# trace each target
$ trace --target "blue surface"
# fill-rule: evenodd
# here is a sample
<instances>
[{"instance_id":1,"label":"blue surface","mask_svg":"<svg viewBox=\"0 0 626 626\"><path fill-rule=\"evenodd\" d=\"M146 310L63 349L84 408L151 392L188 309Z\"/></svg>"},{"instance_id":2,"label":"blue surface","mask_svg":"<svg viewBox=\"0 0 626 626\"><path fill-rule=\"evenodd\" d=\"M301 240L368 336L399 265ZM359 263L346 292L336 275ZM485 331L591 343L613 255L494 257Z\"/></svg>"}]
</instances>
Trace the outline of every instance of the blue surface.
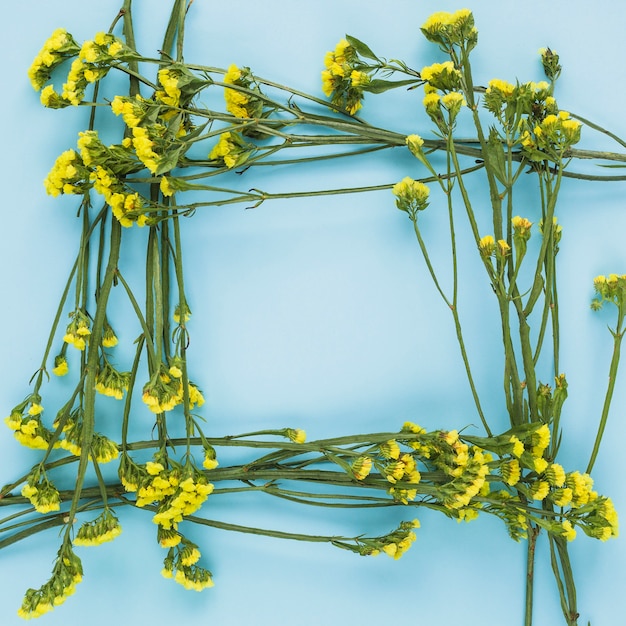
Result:
<instances>
[{"instance_id":1,"label":"blue surface","mask_svg":"<svg viewBox=\"0 0 626 626\"><path fill-rule=\"evenodd\" d=\"M396 210L389 192L319 200L277 201L250 212L239 206L209 209L184 224L188 294L192 310L191 376L207 391L207 433L219 435L267 427L303 427L310 439L398 427L409 418L429 428L460 428L477 421L460 364L451 321L426 274L408 218ZM463 525L428 512L416 512L422 523L415 546L400 560L365 559L328 547L194 529L188 532L199 544L217 585L198 595L160 577L163 553L156 543L148 512L124 511L122 535L111 544L80 551L86 574L74 597L40 621L51 626L166 623L281 625L353 624L397 620L409 624L509 625L521 623L525 549L511 541L498 520L485 518ZM119 0L79 1L24 0L4 7L5 59L3 88L3 244L0 248L1 326L0 406L6 412L27 393L27 381L38 365L54 312L73 258L79 231L73 202L46 197L41 183L58 154L74 144L75 134L87 125L87 109L43 110L24 73L51 30L63 25L81 41L108 27L120 5ZM440 58L418 29L431 11L461 8L452 2L363 1L278 2L196 2L190 8L185 59L214 66L250 65L257 74L320 94L319 77L323 56L346 32L362 39L384 57L403 59L418 69ZM555 3L476 0L471 4L481 36L473 57L477 84L493 78L541 80L537 49L547 45L559 51L565 69L557 91L559 104L625 136L622 46L626 9L608 1ZM605 328L612 318L589 310L594 275L626 272L624 185L574 182L565 184L557 213L565 231L559 257L563 335L562 367L570 381L561 459L567 470L585 469L605 389L612 340ZM345 535L392 530L400 519L412 519L414 510L330 515L254 497L209 500L202 512L217 519L285 530ZM500 389L500 350L494 301L477 265L463 266L462 315L478 386L494 424L506 424L493 388ZM583 624L612 624L626 580L626 548L621 537L603 545L580 534L571 547ZM387 154L358 162L325 164L302 171L277 169L244 181L268 191L395 181L416 173L415 161ZM57 546L55 530L5 550L0 555L0 623L6 626L22 623L15 615L26 587L39 587L48 577ZM597 490L612 497L619 513L625 512L623 436L625 396L622 371L595 476ZM427 133L421 114L421 96L399 93L366 99L365 118L403 132ZM545 544L540 545L536 586L536 626L553 626L562 620ZM158 48L170 2L137 2L135 14L140 50L153 55ZM0 484L11 481L37 459L38 453L20 448L6 429L0 435ZM435 251L445 242L438 220L443 208L433 199L424 233ZM586 147L612 147L591 134L582 141ZM433 256L445 265L446 250Z\"/></svg>"}]
</instances>

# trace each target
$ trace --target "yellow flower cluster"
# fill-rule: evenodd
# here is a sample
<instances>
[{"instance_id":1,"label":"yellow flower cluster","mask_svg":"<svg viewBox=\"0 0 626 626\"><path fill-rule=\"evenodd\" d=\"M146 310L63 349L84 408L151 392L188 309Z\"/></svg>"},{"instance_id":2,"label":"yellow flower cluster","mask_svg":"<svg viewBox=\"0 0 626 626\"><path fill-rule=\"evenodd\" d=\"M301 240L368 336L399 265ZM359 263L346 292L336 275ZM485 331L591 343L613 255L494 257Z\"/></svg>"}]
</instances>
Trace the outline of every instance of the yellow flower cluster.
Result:
<instances>
[{"instance_id":1,"label":"yellow flower cluster","mask_svg":"<svg viewBox=\"0 0 626 626\"><path fill-rule=\"evenodd\" d=\"M17 615L22 618L27 619L39 617L59 606L71 595L75 592L76 585L82 581L83 573L81 561L74 553L69 543L64 543L59 550L51 578L39 589L28 589Z\"/></svg>"},{"instance_id":2,"label":"yellow flower cluster","mask_svg":"<svg viewBox=\"0 0 626 626\"><path fill-rule=\"evenodd\" d=\"M251 155L254 149L252 145L245 142L239 134L233 131L225 131L220 134L218 143L213 148L209 154L209 159L215 160L222 163L229 169L239 166L246 162Z\"/></svg>"},{"instance_id":3,"label":"yellow flower cluster","mask_svg":"<svg viewBox=\"0 0 626 626\"><path fill-rule=\"evenodd\" d=\"M479 240L478 248L481 255L486 258L494 255L498 258L504 258L509 254L511 249L509 244L505 240L501 239L496 242L492 235L486 235Z\"/></svg>"},{"instance_id":4,"label":"yellow flower cluster","mask_svg":"<svg viewBox=\"0 0 626 626\"><path fill-rule=\"evenodd\" d=\"M563 152L580 140L582 124L571 118L569 113L565 111L558 111L558 113L550 113L532 127L527 122L520 137L520 142L526 157L535 161L543 160L547 158L554 160L559 158Z\"/></svg>"},{"instance_id":5,"label":"yellow flower cluster","mask_svg":"<svg viewBox=\"0 0 626 626\"><path fill-rule=\"evenodd\" d=\"M58 491L48 479L44 472L40 473L31 474L21 491L21 495L29 500L37 512L44 514L60 510L61 499Z\"/></svg>"},{"instance_id":6,"label":"yellow flower cluster","mask_svg":"<svg viewBox=\"0 0 626 626\"><path fill-rule=\"evenodd\" d=\"M477 42L477 31L474 25L474 20L472 12L468 9L461 9L453 13L442 11L432 14L421 27L421 31L429 41L439 44L448 50L450 46L465 44L469 50L475 46Z\"/></svg>"},{"instance_id":7,"label":"yellow flower cluster","mask_svg":"<svg viewBox=\"0 0 626 626\"><path fill-rule=\"evenodd\" d=\"M232 87L227 87L224 91L224 97L226 105L226 110L237 118L253 118L261 116L263 105L261 100L250 95L250 94ZM256 90L254 85L249 76L249 71L247 68L241 69L235 64L231 64L224 76L223 82L227 85L231 85L248 90Z\"/></svg>"},{"instance_id":8,"label":"yellow flower cluster","mask_svg":"<svg viewBox=\"0 0 626 626\"><path fill-rule=\"evenodd\" d=\"M147 102L138 94L135 98L125 97L117 95L111 102L111 111L117 116L121 115L126 125L131 129L139 126L146 112L146 106Z\"/></svg>"},{"instance_id":9,"label":"yellow flower cluster","mask_svg":"<svg viewBox=\"0 0 626 626\"><path fill-rule=\"evenodd\" d=\"M133 57L133 53L121 41L111 34L98 33L92 41L86 41L81 48L77 57L72 63L62 92L61 98L72 105L76 106L82 102L86 88L88 84L97 82L106 76L113 62L117 60L126 60Z\"/></svg>"},{"instance_id":10,"label":"yellow flower cluster","mask_svg":"<svg viewBox=\"0 0 626 626\"><path fill-rule=\"evenodd\" d=\"M370 75L364 70L368 67L358 61L357 52L346 39L342 39L337 44L334 51L327 52L324 61L325 68L322 72L322 89L325 95L331 98L332 103L351 115L355 114L362 106L363 90L370 82Z\"/></svg>"},{"instance_id":11,"label":"yellow flower cluster","mask_svg":"<svg viewBox=\"0 0 626 626\"><path fill-rule=\"evenodd\" d=\"M123 455L118 470L121 481L127 492L137 492L136 506L141 507L164 499L175 492L180 482L180 472L176 469L166 470L164 465L159 462L147 462L144 467L136 465L127 455Z\"/></svg>"},{"instance_id":12,"label":"yellow flower cluster","mask_svg":"<svg viewBox=\"0 0 626 626\"><path fill-rule=\"evenodd\" d=\"M119 477L127 492L137 492L136 506L141 507L154 503L159 503L158 511L152 521L164 530L175 530L185 515L189 515L197 511L213 490L213 486L202 473L192 467L184 469L179 467L167 468L161 460L149 461L143 466L136 465L127 455L123 455L119 467ZM172 545L178 543L174 535L168 533L164 540Z\"/></svg>"},{"instance_id":13,"label":"yellow flower cluster","mask_svg":"<svg viewBox=\"0 0 626 626\"><path fill-rule=\"evenodd\" d=\"M177 367L173 367L166 372L164 368L153 377L143 388L142 400L153 413L161 413L173 410L176 406L181 405L184 401L184 386L180 377L182 373ZM196 385L190 382L188 385L189 405L189 409L195 406L202 406L205 401L203 395Z\"/></svg>"},{"instance_id":14,"label":"yellow flower cluster","mask_svg":"<svg viewBox=\"0 0 626 626\"><path fill-rule=\"evenodd\" d=\"M515 86L509 82L499 79L493 79L488 82L488 87L486 91L486 100L491 95L496 95L502 99L512 99L515 92Z\"/></svg>"},{"instance_id":15,"label":"yellow flower cluster","mask_svg":"<svg viewBox=\"0 0 626 626\"><path fill-rule=\"evenodd\" d=\"M357 547L352 549L363 556L376 556L382 552L397 560L409 549L417 537L413 530L420 527L420 521L416 519L406 522L401 522L398 528L386 535L375 538L369 538L357 539L358 543ZM342 546L351 549L349 546L342 544Z\"/></svg>"},{"instance_id":16,"label":"yellow flower cluster","mask_svg":"<svg viewBox=\"0 0 626 626\"><path fill-rule=\"evenodd\" d=\"M74 346L77 349L81 351L85 350L87 338L91 335L90 327L91 323L90 318L84 312L79 309L70 314L71 320L66 329L66 332L63 338L64 342Z\"/></svg>"},{"instance_id":17,"label":"yellow flower cluster","mask_svg":"<svg viewBox=\"0 0 626 626\"><path fill-rule=\"evenodd\" d=\"M605 541L610 538L617 537L619 533L618 526L618 516L612 500L606 497L602 497L594 501L595 506L592 511L587 520L587 524L583 528L587 534L602 541Z\"/></svg>"},{"instance_id":18,"label":"yellow flower cluster","mask_svg":"<svg viewBox=\"0 0 626 626\"><path fill-rule=\"evenodd\" d=\"M486 479L490 472L489 463L492 459L490 454L486 454L479 448L475 446L470 447L463 443L458 442L452 445L453 454L451 458L445 453L434 459L436 465L454 478L441 487L443 505L447 508L453 510L463 509L470 506L472 499L479 494L486 495L490 489Z\"/></svg>"},{"instance_id":19,"label":"yellow flower cluster","mask_svg":"<svg viewBox=\"0 0 626 626\"><path fill-rule=\"evenodd\" d=\"M528 219L518 216L514 216L511 221L515 237L518 237L525 240L529 239L531 235L531 231L532 223Z\"/></svg>"},{"instance_id":20,"label":"yellow flower cluster","mask_svg":"<svg viewBox=\"0 0 626 626\"><path fill-rule=\"evenodd\" d=\"M50 444L52 437L52 433L44 427L39 416L40 411L37 413L33 413L34 410L39 410L40 405L33 405L25 416L17 406L5 420L6 425L14 432L15 439L23 446L34 449L47 450ZM59 445L55 443L55 448Z\"/></svg>"},{"instance_id":21,"label":"yellow flower cluster","mask_svg":"<svg viewBox=\"0 0 626 626\"><path fill-rule=\"evenodd\" d=\"M570 506L569 511L563 511L563 518L562 527L556 529L571 542L576 536L574 525L581 527L588 536L605 541L613 537L617 537L619 533L618 515L611 499L597 494L593 489L593 481L589 475L576 472L571 472L565 476L563 488L551 491L550 500L557 506ZM557 495L563 500L560 504L557 500Z\"/></svg>"},{"instance_id":22,"label":"yellow flower cluster","mask_svg":"<svg viewBox=\"0 0 626 626\"><path fill-rule=\"evenodd\" d=\"M406 486L396 485L397 481L403 484L415 485L419 483L421 479L421 475L417 468L416 461L412 455L405 453L396 460L386 466L383 471L388 481L395 484L388 489L388 493L393 497L395 501L405 504L416 499L417 494L417 489Z\"/></svg>"},{"instance_id":23,"label":"yellow flower cluster","mask_svg":"<svg viewBox=\"0 0 626 626\"><path fill-rule=\"evenodd\" d=\"M605 302L616 304L621 312L626 302L626 274L619 275L617 274L609 274L608 276L602 275L595 277L593 282L595 291L597 295L592 301L591 307L595 310L599 310Z\"/></svg>"},{"instance_id":24,"label":"yellow flower cluster","mask_svg":"<svg viewBox=\"0 0 626 626\"><path fill-rule=\"evenodd\" d=\"M417 494L417 490L407 485L417 485L421 479L420 473L417 469L416 461L412 454L406 453L402 453L400 446L396 440L390 440L377 447L378 456L383 459L374 461L375 466L390 484L395 485L389 488L388 493L397 501L407 505L409 501L414 500Z\"/></svg>"},{"instance_id":25,"label":"yellow flower cluster","mask_svg":"<svg viewBox=\"0 0 626 626\"><path fill-rule=\"evenodd\" d=\"M161 572L164 577L173 579L187 589L198 591L214 586L211 574L209 571L197 565L197 563L201 556L200 552L197 546L188 540L183 538L180 542L171 547L164 561L164 566Z\"/></svg>"},{"instance_id":26,"label":"yellow flower cluster","mask_svg":"<svg viewBox=\"0 0 626 626\"><path fill-rule=\"evenodd\" d=\"M170 68L165 68L158 71L158 80L163 89L156 91L155 96L157 100L171 107L175 108L180 105L180 101L181 91L178 85L178 76L176 71Z\"/></svg>"},{"instance_id":27,"label":"yellow flower cluster","mask_svg":"<svg viewBox=\"0 0 626 626\"><path fill-rule=\"evenodd\" d=\"M82 524L73 542L75 546L94 546L111 541L121 534L122 529L117 518L109 508L107 507L96 519L90 522L86 522Z\"/></svg>"},{"instance_id":28,"label":"yellow flower cluster","mask_svg":"<svg viewBox=\"0 0 626 626\"><path fill-rule=\"evenodd\" d=\"M72 63L61 93L57 93L52 85L46 86L41 93L41 102L45 106L57 109L71 105L77 106L82 102L88 85L102 79L108 72L113 61L134 58L132 51L113 35L98 32L93 41L86 41L80 49L69 33L59 28L46 43L35 59L29 71L31 82L35 89L40 90L49 79L51 70L68 58L76 57Z\"/></svg>"},{"instance_id":29,"label":"yellow flower cluster","mask_svg":"<svg viewBox=\"0 0 626 626\"><path fill-rule=\"evenodd\" d=\"M203 503L213 491L213 485L201 474L195 473L188 476L178 484L176 491L161 502L157 513L153 518L153 522L161 526L166 529L177 528L177 524L182 521L184 516L190 515L199 509Z\"/></svg>"},{"instance_id":30,"label":"yellow flower cluster","mask_svg":"<svg viewBox=\"0 0 626 626\"><path fill-rule=\"evenodd\" d=\"M60 424L60 419L65 419L62 430L62 436L54 446L65 450L78 457L82 455L82 439L83 427L82 408L78 407L72 411L69 416L64 416L61 411L53 423L54 428L58 428ZM100 433L93 432L89 457L90 458L101 464L107 463L117 458L119 454L118 447L116 443Z\"/></svg>"},{"instance_id":31,"label":"yellow flower cluster","mask_svg":"<svg viewBox=\"0 0 626 626\"><path fill-rule=\"evenodd\" d=\"M542 81L537 83L533 82L518 83L514 85L502 79L495 78L490 80L483 99L485 108L493 114L503 125L511 136L519 136L522 142L530 140L530 134L525 134L524 129L532 128L548 115L558 113L558 108L555 100L551 93L551 87L549 83Z\"/></svg>"},{"instance_id":32,"label":"yellow flower cluster","mask_svg":"<svg viewBox=\"0 0 626 626\"><path fill-rule=\"evenodd\" d=\"M96 383L95 387L96 391L106 396L121 400L126 390L127 392L130 379L130 372L119 372L105 360L98 372L96 378Z\"/></svg>"},{"instance_id":33,"label":"yellow flower cluster","mask_svg":"<svg viewBox=\"0 0 626 626\"><path fill-rule=\"evenodd\" d=\"M441 63L435 63L429 66L425 66L420 73L422 79L428 83L431 88L447 91L452 91L458 89L461 85L461 74L452 61L448 61Z\"/></svg>"},{"instance_id":34,"label":"yellow flower cluster","mask_svg":"<svg viewBox=\"0 0 626 626\"><path fill-rule=\"evenodd\" d=\"M89 167L93 166L97 164L102 164L108 157L106 147L101 143L97 130L80 132L77 143L83 163Z\"/></svg>"},{"instance_id":35,"label":"yellow flower cluster","mask_svg":"<svg viewBox=\"0 0 626 626\"><path fill-rule=\"evenodd\" d=\"M396 196L396 205L398 209L407 213L412 221L417 220L417 212L426 209L428 205L428 199L430 191L426 185L409 177L405 177L403 180L395 184L392 189L392 193Z\"/></svg>"},{"instance_id":36,"label":"yellow flower cluster","mask_svg":"<svg viewBox=\"0 0 626 626\"><path fill-rule=\"evenodd\" d=\"M133 136L132 143L136 153L141 162L154 174L158 168L160 156L153 150L155 143L152 136L158 132L159 134L165 129L160 125L154 125L149 128L143 127L132 127Z\"/></svg>"},{"instance_id":37,"label":"yellow flower cluster","mask_svg":"<svg viewBox=\"0 0 626 626\"><path fill-rule=\"evenodd\" d=\"M44 185L47 193L52 196L56 197L62 194L79 194L85 191L88 178L88 172L84 165L82 160L75 150L71 149L62 153L56 160L53 166L44 181Z\"/></svg>"},{"instance_id":38,"label":"yellow flower cluster","mask_svg":"<svg viewBox=\"0 0 626 626\"><path fill-rule=\"evenodd\" d=\"M138 192L130 193L125 193L124 188L112 172L101 165L97 165L90 177L94 188L98 193L102 195L111 208L113 214L123 227L131 227L134 223L141 227L147 223L147 216L140 212L143 207L143 198Z\"/></svg>"},{"instance_id":39,"label":"yellow flower cluster","mask_svg":"<svg viewBox=\"0 0 626 626\"><path fill-rule=\"evenodd\" d=\"M153 101L160 109L158 113L162 120L167 120L177 117L179 121L187 117L185 109L196 94L211 82L197 77L182 63L174 63L158 70L158 79L159 87L155 92Z\"/></svg>"},{"instance_id":40,"label":"yellow flower cluster","mask_svg":"<svg viewBox=\"0 0 626 626\"><path fill-rule=\"evenodd\" d=\"M74 56L79 52L80 48L71 35L64 28L60 28L55 30L43 46L36 56L28 71L28 75L32 85L35 90L39 91L45 84L49 80L51 71L66 59Z\"/></svg>"}]
</instances>

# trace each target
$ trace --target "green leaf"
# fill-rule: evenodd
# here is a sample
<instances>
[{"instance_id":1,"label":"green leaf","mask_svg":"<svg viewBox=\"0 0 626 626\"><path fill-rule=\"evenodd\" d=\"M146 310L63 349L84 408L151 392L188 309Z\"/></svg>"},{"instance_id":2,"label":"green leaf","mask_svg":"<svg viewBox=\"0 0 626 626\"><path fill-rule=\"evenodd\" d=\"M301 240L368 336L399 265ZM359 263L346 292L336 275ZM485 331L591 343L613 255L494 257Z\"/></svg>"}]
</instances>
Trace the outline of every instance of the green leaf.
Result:
<instances>
[{"instance_id":1,"label":"green leaf","mask_svg":"<svg viewBox=\"0 0 626 626\"><path fill-rule=\"evenodd\" d=\"M501 183L506 184L506 162L504 150L501 139L497 131L493 128L491 128L488 140L484 151L485 162L487 166Z\"/></svg>"},{"instance_id":2,"label":"green leaf","mask_svg":"<svg viewBox=\"0 0 626 626\"><path fill-rule=\"evenodd\" d=\"M380 62L380 60L367 45L358 39L349 35L346 35L346 39L349 43L356 51L361 57L367 58L375 61Z\"/></svg>"},{"instance_id":3,"label":"green leaf","mask_svg":"<svg viewBox=\"0 0 626 626\"><path fill-rule=\"evenodd\" d=\"M158 176L168 172L175 168L178 164L179 159L183 150L187 148L187 144L183 143L175 148L168 150L166 154L160 159L159 163L154 175Z\"/></svg>"},{"instance_id":4,"label":"green leaf","mask_svg":"<svg viewBox=\"0 0 626 626\"><path fill-rule=\"evenodd\" d=\"M367 84L362 86L363 91L378 94L396 88L409 85L413 85L419 82L417 79L410 79L395 81L391 81L379 79L374 79Z\"/></svg>"}]
</instances>

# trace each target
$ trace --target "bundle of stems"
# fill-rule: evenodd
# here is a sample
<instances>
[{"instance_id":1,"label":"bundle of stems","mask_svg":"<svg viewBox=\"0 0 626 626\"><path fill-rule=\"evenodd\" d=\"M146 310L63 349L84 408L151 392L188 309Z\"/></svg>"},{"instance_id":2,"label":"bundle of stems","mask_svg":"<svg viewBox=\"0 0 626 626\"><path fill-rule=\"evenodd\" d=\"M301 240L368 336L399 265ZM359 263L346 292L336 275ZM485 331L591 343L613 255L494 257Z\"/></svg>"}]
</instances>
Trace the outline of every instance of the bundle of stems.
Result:
<instances>
[{"instance_id":1,"label":"bundle of stems","mask_svg":"<svg viewBox=\"0 0 626 626\"><path fill-rule=\"evenodd\" d=\"M213 584L211 572L200 564L200 550L178 527L185 522L287 539L328 543L367 557L383 552L397 559L412 545L419 522L413 518L378 536L321 536L236 525L195 515L209 496L258 492L300 504L333 508L428 507L454 519L471 521L483 513L498 516L513 540L528 540L525 624L532 624L535 545L541 531L548 536L551 562L566 624L578 624L575 584L567 547L578 529L601 541L617 535L617 515L610 498L595 493L590 475L598 455L616 381L625 312L626 275L597 276L593 308L613 303L617 311L609 382L588 466L567 473L556 460L562 435L561 414L567 395L567 380L561 369L556 259L562 235L555 213L563 179L626 180L624 176L575 172L576 160L626 162L625 152L595 152L576 148L583 130L600 131L624 147L625 143L608 131L558 107L553 91L561 69L557 53L547 49L541 54L547 81L514 84L494 78L486 88L474 86L470 57L478 36L470 10L433 14L421 32L450 58L417 71L402 61L382 59L356 37L347 36L324 58L323 98L273 82L235 65L225 69L184 62L183 47L187 0L175 0L158 59L136 50L131 0L126 0L109 30L80 45L63 28L53 32L28 73L47 108L91 107L90 125L58 159L44 183L50 195L77 195L82 226L76 261L68 279L31 390L5 420L21 444L42 450L41 461L1 490L0 507L18 507L0 520L0 549L48 529L61 526L61 543L50 581L27 591L19 615L37 617L64 601L82 577L82 563L73 548L112 540L122 531L116 512L126 505L151 511L159 544L165 549L163 575L197 591ZM430 276L451 317L483 435L469 435L449 427L430 432L409 421L392 431L336 437L307 442L304 431L294 426L219 437L207 435L198 410L205 401L188 368L190 304L186 294L182 221L204 207L240 203L254 208L271 199L382 191L392 191L397 208L408 215ZM493 433L474 382L461 322L456 231L468 227L501 319L504 407L511 423L505 432ZM286 165L301 168L324 159L351 160L392 147L410 151L424 169L424 177L379 185L278 193L231 188L208 179L263 166ZM434 130L430 139L373 126L359 114L365 95L424 86L424 108ZM431 198L430 184L441 193L448 211L452 288L446 291L419 225ZM127 372L114 367L113 292L125 294L140 334ZM143 305L121 261L126 229L143 229L146 263ZM75 376L75 386L51 422L43 417L49 370L56 376ZM524 171L536 178L539 202L531 216L515 215L515 189ZM101 395L118 399L122 426L114 439L101 433ZM100 84L111 70L128 75L128 93L106 100L99 98ZM112 111L124 121L119 143L104 145L96 122ZM140 410L155 415L144 440L132 441L128 435ZM483 177L491 211L484 215L484 196L473 200L466 180L470 175ZM204 91L224 93L223 111L198 104ZM471 119L476 137L457 139L457 122L461 115ZM220 466L221 448L238 448L244 461ZM52 477L73 467L74 485L58 489ZM99 466L114 460L119 464L116 480L105 477ZM51 83L71 60L62 91ZM531 236L540 238L539 246L527 246ZM69 314L69 324L61 329L63 314ZM441 170L432 155L443 155Z\"/></svg>"}]
</instances>

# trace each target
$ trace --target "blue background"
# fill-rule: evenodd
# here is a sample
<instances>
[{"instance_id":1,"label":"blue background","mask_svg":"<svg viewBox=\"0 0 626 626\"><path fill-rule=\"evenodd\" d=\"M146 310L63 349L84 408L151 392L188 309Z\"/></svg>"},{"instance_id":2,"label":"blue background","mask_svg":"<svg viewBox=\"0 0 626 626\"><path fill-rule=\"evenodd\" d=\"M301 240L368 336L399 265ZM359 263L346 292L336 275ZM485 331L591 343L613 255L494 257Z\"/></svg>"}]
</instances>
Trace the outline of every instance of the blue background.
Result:
<instances>
[{"instance_id":1,"label":"blue background","mask_svg":"<svg viewBox=\"0 0 626 626\"><path fill-rule=\"evenodd\" d=\"M268 203L251 212L241 205L204 210L184 225L188 295L192 310L191 375L206 392L207 433L218 435L268 427L303 427L310 438L397 428L408 418L430 428L461 428L477 421L461 367L451 320L427 276L409 221L395 208L389 191L367 195ZM148 512L123 511L123 534L111 544L80 551L86 574L74 597L41 621L49 625L169 622L207 624L337 624L397 620L412 624L519 624L522 619L525 545L512 543L499 521L486 517L464 525L418 509L422 525L413 548L401 560L365 559L329 547L190 528L217 585L198 595L160 577L164 551L157 546ZM63 25L81 41L108 27L120 5L119 0L79 1L24 0L3 7L5 52L1 106L3 117L3 244L0 248L1 324L0 404L6 413L27 394L27 381L38 365L56 305L74 257L79 232L74 203L47 197L41 183L58 154L75 143L76 133L88 125L88 109L44 110L28 82L25 71L51 30ZM323 55L347 32L367 42L380 56L401 58L417 69L442 58L418 31L430 12L462 8L453 2L351 1L285 2L281 0L216 2L195 0L187 27L186 60L215 66L250 65L257 74L318 94ZM494 78L541 80L537 49L547 45L559 51L565 69L556 94L560 105L626 136L622 42L626 11L613 2L527 2L475 0L472 5L480 35L473 62L477 84ZM564 233L559 260L563 337L562 366L570 384L561 459L567 470L585 469L604 395L612 341L605 327L614 318L588 310L594 275L626 272L624 183L598 184L573 181L565 184L557 211ZM203 507L204 514L216 519L285 530L332 534L383 533L416 513L397 509L355 514L302 510L252 495L243 499L214 498ZM492 424L506 426L500 400L500 342L494 301L477 264L463 266L461 314L479 389ZM580 534L571 547L583 623L612 624L625 581L626 548L621 538L603 545ZM407 175L420 176L415 160L388 152L358 161L336 162L299 170L276 168L234 183L276 191L394 182ZM0 553L0 623L13 626L24 590L47 581L57 547L55 530ZM612 496L619 513L625 513L623 437L625 396L622 373L594 478L599 492ZM371 122L428 136L418 93L397 92L367 99L363 115ZM562 620L545 544L540 544L536 585L536 626L553 626ZM135 14L140 50L151 56L158 50L170 2L137 1ZM11 481L37 459L37 452L21 449L7 430L0 436L0 484ZM434 198L421 226L449 286L442 198ZM608 142L586 132L584 146L614 149ZM518 213L532 217L534 195L529 187L526 206L518 205ZM471 252L469 240L461 234L461 251Z\"/></svg>"}]
</instances>

